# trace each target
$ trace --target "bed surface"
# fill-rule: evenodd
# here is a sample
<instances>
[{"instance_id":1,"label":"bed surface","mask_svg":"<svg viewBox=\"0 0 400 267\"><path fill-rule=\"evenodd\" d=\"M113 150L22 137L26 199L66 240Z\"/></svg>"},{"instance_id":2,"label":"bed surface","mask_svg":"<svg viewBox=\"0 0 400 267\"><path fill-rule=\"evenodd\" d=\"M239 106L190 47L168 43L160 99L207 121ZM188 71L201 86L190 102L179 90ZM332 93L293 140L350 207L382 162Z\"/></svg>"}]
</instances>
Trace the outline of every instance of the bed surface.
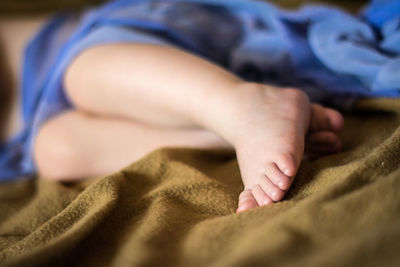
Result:
<instances>
[{"instance_id":1,"label":"bed surface","mask_svg":"<svg viewBox=\"0 0 400 267\"><path fill-rule=\"evenodd\" d=\"M341 153L303 162L293 185L284 201L265 207L255 209L238 215L234 213L237 203L237 195L242 189L237 162L231 154L225 152L177 149L161 149L120 171L89 184L77 184L65 185L38 179L1 185L0 190L0 259L5 266L237 266L392 266L400 262L399 246L400 242L400 127L400 101L396 99L359 100L353 113L346 115L346 125L342 137L344 148Z\"/></svg>"}]
</instances>

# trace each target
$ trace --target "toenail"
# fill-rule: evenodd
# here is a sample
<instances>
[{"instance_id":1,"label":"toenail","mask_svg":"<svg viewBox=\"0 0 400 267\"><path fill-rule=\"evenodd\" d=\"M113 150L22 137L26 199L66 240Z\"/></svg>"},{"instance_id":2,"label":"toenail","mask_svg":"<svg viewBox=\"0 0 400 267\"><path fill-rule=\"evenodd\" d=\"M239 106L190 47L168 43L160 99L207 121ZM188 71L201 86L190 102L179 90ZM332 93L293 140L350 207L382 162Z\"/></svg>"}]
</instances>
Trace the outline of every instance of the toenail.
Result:
<instances>
[{"instance_id":1,"label":"toenail","mask_svg":"<svg viewBox=\"0 0 400 267\"><path fill-rule=\"evenodd\" d=\"M268 205L272 202L268 200L264 200L262 203L263 206Z\"/></svg>"},{"instance_id":2,"label":"toenail","mask_svg":"<svg viewBox=\"0 0 400 267\"><path fill-rule=\"evenodd\" d=\"M241 208L237 208L236 212L238 213L244 211L244 208L240 207Z\"/></svg>"},{"instance_id":3,"label":"toenail","mask_svg":"<svg viewBox=\"0 0 400 267\"><path fill-rule=\"evenodd\" d=\"M270 190L270 195L272 198L276 197L277 193L277 191L275 190Z\"/></svg>"},{"instance_id":4,"label":"toenail","mask_svg":"<svg viewBox=\"0 0 400 267\"><path fill-rule=\"evenodd\" d=\"M290 173L289 169L284 169L284 173L288 176L290 175Z\"/></svg>"},{"instance_id":5,"label":"toenail","mask_svg":"<svg viewBox=\"0 0 400 267\"><path fill-rule=\"evenodd\" d=\"M284 187L282 186L284 186L282 181L279 181L278 184L279 187L282 188Z\"/></svg>"}]
</instances>

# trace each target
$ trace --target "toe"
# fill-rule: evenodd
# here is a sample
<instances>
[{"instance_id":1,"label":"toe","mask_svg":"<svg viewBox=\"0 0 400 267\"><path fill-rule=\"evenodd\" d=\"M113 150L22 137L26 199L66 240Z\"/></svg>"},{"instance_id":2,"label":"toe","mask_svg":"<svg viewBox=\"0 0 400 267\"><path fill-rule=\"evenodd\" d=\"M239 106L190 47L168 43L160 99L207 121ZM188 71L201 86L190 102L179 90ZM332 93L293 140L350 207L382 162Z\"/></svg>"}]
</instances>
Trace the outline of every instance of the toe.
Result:
<instances>
[{"instance_id":1,"label":"toe","mask_svg":"<svg viewBox=\"0 0 400 267\"><path fill-rule=\"evenodd\" d=\"M339 141L338 144L334 146L325 145L321 146L314 146L316 147L310 146L307 150L308 153L323 154L330 154L339 152L341 149L341 144Z\"/></svg>"},{"instance_id":2,"label":"toe","mask_svg":"<svg viewBox=\"0 0 400 267\"><path fill-rule=\"evenodd\" d=\"M252 191L253 195L259 206L265 206L270 204L273 203L273 200L264 192L260 186L260 185L256 184L252 189Z\"/></svg>"},{"instance_id":3,"label":"toe","mask_svg":"<svg viewBox=\"0 0 400 267\"><path fill-rule=\"evenodd\" d=\"M267 165L265 175L269 178L272 183L278 187L283 190L288 190L292 182L292 179L281 172L281 171L275 163L271 163Z\"/></svg>"},{"instance_id":4,"label":"toe","mask_svg":"<svg viewBox=\"0 0 400 267\"><path fill-rule=\"evenodd\" d=\"M284 196L286 192L275 185L274 185L268 177L263 177L263 179L261 179L259 184L262 190L267 194L270 199L274 201L278 201L282 199Z\"/></svg>"},{"instance_id":5,"label":"toe","mask_svg":"<svg viewBox=\"0 0 400 267\"><path fill-rule=\"evenodd\" d=\"M325 108L322 106L317 104L313 104L312 107L311 119L310 124L310 129L311 131L330 130L330 124L329 117L325 115Z\"/></svg>"},{"instance_id":6,"label":"toe","mask_svg":"<svg viewBox=\"0 0 400 267\"><path fill-rule=\"evenodd\" d=\"M334 133L329 131L319 131L309 134L306 138L306 143L310 145L335 145L339 140L338 136Z\"/></svg>"},{"instance_id":7,"label":"toe","mask_svg":"<svg viewBox=\"0 0 400 267\"><path fill-rule=\"evenodd\" d=\"M257 202L254 197L251 190L243 190L239 196L239 200L238 207L236 211L238 213L258 206Z\"/></svg>"},{"instance_id":8,"label":"toe","mask_svg":"<svg viewBox=\"0 0 400 267\"><path fill-rule=\"evenodd\" d=\"M306 137L306 150L310 152L327 153L332 153L340 151L341 147L341 143L338 137L335 133L327 131L322 131L318 132L312 133Z\"/></svg>"},{"instance_id":9,"label":"toe","mask_svg":"<svg viewBox=\"0 0 400 267\"><path fill-rule=\"evenodd\" d=\"M330 130L335 132L339 132L343 127L344 125L344 121L343 117L339 112L335 110L330 108L326 108L322 106L317 104L313 104L312 107L312 115L310 125L310 130L313 131L326 130Z\"/></svg>"},{"instance_id":10,"label":"toe","mask_svg":"<svg viewBox=\"0 0 400 267\"><path fill-rule=\"evenodd\" d=\"M295 159L295 157L290 154L284 153L282 153L276 156L275 164L283 174L289 177L294 177L297 171L297 167L298 165Z\"/></svg>"},{"instance_id":11,"label":"toe","mask_svg":"<svg viewBox=\"0 0 400 267\"><path fill-rule=\"evenodd\" d=\"M337 111L333 109L329 108L325 108L325 112L327 119L328 117L329 126L332 131L338 132L342 130L344 126L344 119L342 115Z\"/></svg>"}]
</instances>

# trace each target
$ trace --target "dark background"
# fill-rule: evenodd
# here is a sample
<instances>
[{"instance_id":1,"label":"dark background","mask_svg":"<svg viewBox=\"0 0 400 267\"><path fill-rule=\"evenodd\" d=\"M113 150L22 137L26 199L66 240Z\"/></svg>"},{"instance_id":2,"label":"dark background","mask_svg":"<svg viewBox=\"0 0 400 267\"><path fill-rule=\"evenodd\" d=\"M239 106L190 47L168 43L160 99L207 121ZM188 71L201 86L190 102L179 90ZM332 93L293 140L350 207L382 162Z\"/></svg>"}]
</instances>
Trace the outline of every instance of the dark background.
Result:
<instances>
[{"instance_id":1,"label":"dark background","mask_svg":"<svg viewBox=\"0 0 400 267\"><path fill-rule=\"evenodd\" d=\"M58 11L68 9L78 9L84 7L88 5L100 3L106 0L0 0L0 16L9 16L44 13ZM356 0L352 1L340 0L324 0L317 1L295 0L277 0L275 1L269 1L269 2L288 8L296 7L302 4L307 3L323 2L326 3L339 5L348 10L355 11L361 6L367 2L367 0Z\"/></svg>"}]
</instances>

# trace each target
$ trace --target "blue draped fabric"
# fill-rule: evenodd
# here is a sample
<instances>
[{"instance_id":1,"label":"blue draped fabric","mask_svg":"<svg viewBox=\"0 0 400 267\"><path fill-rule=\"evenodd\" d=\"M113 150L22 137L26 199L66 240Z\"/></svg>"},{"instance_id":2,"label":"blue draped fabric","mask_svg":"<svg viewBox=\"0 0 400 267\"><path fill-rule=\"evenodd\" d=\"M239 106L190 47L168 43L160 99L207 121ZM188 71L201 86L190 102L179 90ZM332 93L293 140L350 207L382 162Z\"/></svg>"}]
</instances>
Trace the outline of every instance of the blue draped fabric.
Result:
<instances>
[{"instance_id":1,"label":"blue draped fabric","mask_svg":"<svg viewBox=\"0 0 400 267\"><path fill-rule=\"evenodd\" d=\"M21 133L0 147L0 181L35 176L36 168L32 155L32 143L41 125L50 118L73 106L63 91L62 76L70 62L85 49L99 44L123 42L137 42L178 47L206 58L230 70L246 80L299 88L305 91L312 100L339 107L349 106L354 99L361 97L400 97L400 2L395 0L373 0L359 16L354 16L332 7L313 5L306 6L296 11L286 11L264 2L245 0L171 0L164 1L146 0L116 0L99 7L88 10L81 14L60 14L48 22L26 47L22 80L22 100L24 127Z\"/></svg>"}]
</instances>

